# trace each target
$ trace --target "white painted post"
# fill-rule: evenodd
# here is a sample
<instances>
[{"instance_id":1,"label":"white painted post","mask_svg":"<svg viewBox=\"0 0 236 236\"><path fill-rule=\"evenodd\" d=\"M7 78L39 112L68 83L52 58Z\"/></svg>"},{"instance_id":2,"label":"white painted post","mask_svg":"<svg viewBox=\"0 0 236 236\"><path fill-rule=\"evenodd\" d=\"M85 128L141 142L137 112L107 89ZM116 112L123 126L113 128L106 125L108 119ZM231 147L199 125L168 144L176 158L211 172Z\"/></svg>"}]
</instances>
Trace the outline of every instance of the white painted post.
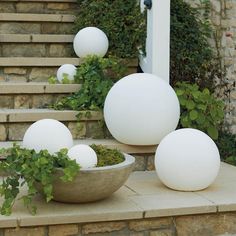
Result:
<instances>
[{"instance_id":1,"label":"white painted post","mask_svg":"<svg viewBox=\"0 0 236 236\"><path fill-rule=\"evenodd\" d=\"M170 0L152 0L152 9L148 10L147 17L147 28L146 51L146 56L142 55L140 57L140 65L143 71L147 73L151 73L156 75L160 77L169 82L170 45Z\"/></svg>"}]
</instances>

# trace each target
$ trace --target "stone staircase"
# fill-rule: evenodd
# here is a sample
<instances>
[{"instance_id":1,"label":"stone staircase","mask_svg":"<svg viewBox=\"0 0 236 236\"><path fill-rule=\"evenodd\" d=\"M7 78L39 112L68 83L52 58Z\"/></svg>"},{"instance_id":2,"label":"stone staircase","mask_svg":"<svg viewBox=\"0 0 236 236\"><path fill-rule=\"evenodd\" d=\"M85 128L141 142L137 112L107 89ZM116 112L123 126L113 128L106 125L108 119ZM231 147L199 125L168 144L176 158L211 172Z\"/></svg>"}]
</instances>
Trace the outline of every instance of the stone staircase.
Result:
<instances>
[{"instance_id":1,"label":"stone staircase","mask_svg":"<svg viewBox=\"0 0 236 236\"><path fill-rule=\"evenodd\" d=\"M48 108L48 105L55 103L59 98L79 90L81 86L68 84L48 84L47 80L51 76L55 76L58 67L64 64L73 64L77 66L80 64L80 60L74 53L72 44L74 36L73 28L75 17L79 10L78 3L74 0L0 0L0 136L1 146L9 145L13 141L21 141L26 130L32 123L40 119L47 118L57 119L65 124L71 131L74 139L83 139L83 141L91 143L90 139L102 139L106 138L108 140L93 140L93 142L100 142L108 145L109 140L113 143L112 147L118 148L129 153L135 154L138 161L136 167L137 170L153 169L153 154L156 147L146 148L130 147L126 145L125 149L118 143L112 140L110 135L101 121L103 117L101 112L80 112L80 117L78 122L78 111L56 111ZM129 60L124 62L130 67L128 73L136 72L137 60Z\"/></svg>"}]
</instances>

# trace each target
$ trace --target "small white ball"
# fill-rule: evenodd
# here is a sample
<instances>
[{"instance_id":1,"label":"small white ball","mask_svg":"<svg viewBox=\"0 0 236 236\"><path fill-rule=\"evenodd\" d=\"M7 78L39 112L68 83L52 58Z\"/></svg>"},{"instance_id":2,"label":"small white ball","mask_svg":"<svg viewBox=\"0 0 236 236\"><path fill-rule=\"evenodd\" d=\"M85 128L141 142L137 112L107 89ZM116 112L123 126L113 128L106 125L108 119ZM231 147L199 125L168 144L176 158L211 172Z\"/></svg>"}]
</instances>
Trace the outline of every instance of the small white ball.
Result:
<instances>
[{"instance_id":1,"label":"small white ball","mask_svg":"<svg viewBox=\"0 0 236 236\"><path fill-rule=\"evenodd\" d=\"M163 183L170 188L182 191L197 191L208 187L216 179L220 166L220 157L218 149L213 140L207 135L201 131L189 128L177 130L169 134L162 140L157 149L155 157L155 165L158 176Z\"/></svg>"},{"instance_id":2,"label":"small white ball","mask_svg":"<svg viewBox=\"0 0 236 236\"><path fill-rule=\"evenodd\" d=\"M74 81L74 77L76 74L76 67L74 65L70 64L65 64L60 67L59 68L57 71L57 78L60 83L62 83L63 80L65 76L71 81Z\"/></svg>"},{"instance_id":3,"label":"small white ball","mask_svg":"<svg viewBox=\"0 0 236 236\"><path fill-rule=\"evenodd\" d=\"M75 159L77 164L78 163L81 167L82 168L91 168L96 166L97 164L97 157L96 153L90 146L82 144L81 144L73 146L70 150L69 148L68 155L69 157L74 160Z\"/></svg>"},{"instance_id":4,"label":"small white ball","mask_svg":"<svg viewBox=\"0 0 236 236\"><path fill-rule=\"evenodd\" d=\"M110 90L105 100L104 111L104 116L107 127L115 139L123 143L133 145L151 145L158 144L164 136L173 131L177 126L180 114L180 108L178 99L174 91L169 84L162 79L154 75L146 73L135 73L127 76L118 81Z\"/></svg>"},{"instance_id":5,"label":"small white ball","mask_svg":"<svg viewBox=\"0 0 236 236\"><path fill-rule=\"evenodd\" d=\"M72 135L69 129L62 123L56 120L52 119L42 119L32 124L27 130L24 135L23 140L23 147L30 149L34 149L37 153L38 151L46 149L52 154L59 151L63 148L67 148L68 149L72 147L73 145L73 140Z\"/></svg>"},{"instance_id":6,"label":"small white ball","mask_svg":"<svg viewBox=\"0 0 236 236\"><path fill-rule=\"evenodd\" d=\"M102 57L104 57L108 50L109 44L108 39L106 35L103 31L98 28L94 27L86 27L79 31L76 35L74 39L73 44L74 50L77 56L82 58L87 56L90 55L96 55Z\"/></svg>"}]
</instances>

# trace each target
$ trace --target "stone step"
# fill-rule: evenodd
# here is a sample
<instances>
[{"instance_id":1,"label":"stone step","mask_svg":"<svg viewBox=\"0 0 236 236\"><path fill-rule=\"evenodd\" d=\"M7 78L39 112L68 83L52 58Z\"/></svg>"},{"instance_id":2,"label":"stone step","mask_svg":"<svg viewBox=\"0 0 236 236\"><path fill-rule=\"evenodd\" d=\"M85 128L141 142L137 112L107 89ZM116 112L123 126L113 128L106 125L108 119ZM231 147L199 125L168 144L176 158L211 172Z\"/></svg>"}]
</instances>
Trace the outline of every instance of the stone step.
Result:
<instances>
[{"instance_id":1,"label":"stone step","mask_svg":"<svg viewBox=\"0 0 236 236\"><path fill-rule=\"evenodd\" d=\"M74 24L75 16L70 14L43 14L11 13L0 13L0 34L69 34L73 33L73 28Z\"/></svg>"},{"instance_id":2,"label":"stone step","mask_svg":"<svg viewBox=\"0 0 236 236\"><path fill-rule=\"evenodd\" d=\"M0 42L3 43L72 43L74 38L74 34L68 35L61 34L61 35L40 34L0 34Z\"/></svg>"},{"instance_id":3,"label":"stone step","mask_svg":"<svg viewBox=\"0 0 236 236\"><path fill-rule=\"evenodd\" d=\"M60 13L73 14L77 12L78 12L78 6L79 6L76 0L25 0L1 0L0 9L0 13L43 13L56 14Z\"/></svg>"},{"instance_id":4,"label":"stone step","mask_svg":"<svg viewBox=\"0 0 236 236\"><path fill-rule=\"evenodd\" d=\"M74 52L73 47L72 41L73 42L74 35L54 35L32 34L0 34L0 56L3 57L77 57Z\"/></svg>"},{"instance_id":5,"label":"stone step","mask_svg":"<svg viewBox=\"0 0 236 236\"><path fill-rule=\"evenodd\" d=\"M70 129L74 139L83 138L106 138L111 137L104 124L102 121L103 120L103 116L101 112L91 111L92 112L84 111L80 111L82 112L68 110L60 111L49 109L0 109L0 141L13 141L22 140L25 132L29 126L37 120L49 118L58 120L62 122ZM40 99L35 101L36 102L41 103Z\"/></svg>"},{"instance_id":6,"label":"stone step","mask_svg":"<svg viewBox=\"0 0 236 236\"><path fill-rule=\"evenodd\" d=\"M41 82L36 83L32 82L28 83L20 83L2 82L0 85L0 108L9 109L17 109L22 108L26 109L35 108L45 108L49 105L53 104L61 98L79 90L82 85L76 84L57 84L39 83Z\"/></svg>"},{"instance_id":7,"label":"stone step","mask_svg":"<svg viewBox=\"0 0 236 236\"><path fill-rule=\"evenodd\" d=\"M75 17L74 15L66 14L39 14L21 13L1 13L0 17L0 21L3 22L7 21L8 22L66 22L73 23L75 19Z\"/></svg>"},{"instance_id":8,"label":"stone step","mask_svg":"<svg viewBox=\"0 0 236 236\"><path fill-rule=\"evenodd\" d=\"M147 171L153 170L155 169L154 164L154 156L156 151L157 145L143 146L138 146L123 144L113 139L90 139L86 138L88 139L76 139L74 140L74 144L84 144L88 145L95 144L100 145L100 144L112 149L116 149L122 151L122 152L130 154L134 156L136 160L134 171L144 171L149 170ZM0 142L0 148L7 148L12 146L13 142L12 141L8 141L6 142ZM0 160L2 160L5 158L0 156ZM21 140L17 143L21 145Z\"/></svg>"},{"instance_id":9,"label":"stone step","mask_svg":"<svg viewBox=\"0 0 236 236\"><path fill-rule=\"evenodd\" d=\"M50 58L46 57L42 58L38 57L0 57L0 81L23 82L27 82L31 81L38 82L47 82L50 76L55 76L59 66L66 64L73 64L77 66L81 62L79 58L69 58L65 57L59 58L60 57L54 58ZM137 71L138 61L137 59L123 59L123 63L127 65L128 69L127 74L134 73Z\"/></svg>"}]
</instances>

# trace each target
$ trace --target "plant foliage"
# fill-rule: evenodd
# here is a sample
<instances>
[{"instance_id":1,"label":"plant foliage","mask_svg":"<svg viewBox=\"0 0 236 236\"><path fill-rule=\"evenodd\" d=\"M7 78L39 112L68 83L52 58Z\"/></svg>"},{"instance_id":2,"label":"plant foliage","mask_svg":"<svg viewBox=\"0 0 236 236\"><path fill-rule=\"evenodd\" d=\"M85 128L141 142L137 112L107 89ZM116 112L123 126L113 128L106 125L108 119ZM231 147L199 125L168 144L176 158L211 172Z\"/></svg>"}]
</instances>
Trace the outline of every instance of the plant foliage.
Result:
<instances>
[{"instance_id":1,"label":"plant foliage","mask_svg":"<svg viewBox=\"0 0 236 236\"><path fill-rule=\"evenodd\" d=\"M115 149L109 149L101 145L97 145L93 144L92 146L91 144L91 148L96 152L98 160L98 164L97 165L98 167L107 166L118 164L124 161L124 155L119 151Z\"/></svg>"},{"instance_id":2,"label":"plant foliage","mask_svg":"<svg viewBox=\"0 0 236 236\"><path fill-rule=\"evenodd\" d=\"M83 63L77 68L77 72L75 76L75 82L83 85L82 86L81 89L77 92L69 96L63 98L56 103L52 108L59 110L67 109L78 110L98 110L103 108L105 99L108 92L115 82L123 76L127 68L122 64L120 60L112 58L103 58L96 56L89 56L84 59Z\"/></svg>"},{"instance_id":3,"label":"plant foliage","mask_svg":"<svg viewBox=\"0 0 236 236\"><path fill-rule=\"evenodd\" d=\"M76 27L74 28L78 31L85 27L94 26L99 28L105 32L108 37L109 41L109 54L121 58L130 58L137 57L138 53L137 48L144 44L146 36L146 30L144 13L142 14L136 0L92 0L77 0L80 7L77 18L75 22Z\"/></svg>"},{"instance_id":4,"label":"plant foliage","mask_svg":"<svg viewBox=\"0 0 236 236\"><path fill-rule=\"evenodd\" d=\"M221 101L216 99L210 91L206 88L201 91L197 84L190 84L186 82L178 82L176 85L175 90L179 100L181 108L181 112L180 123L182 127L196 128L208 133L210 137L216 140L218 137L218 132L220 125L223 121L224 117L224 103Z\"/></svg>"},{"instance_id":5,"label":"plant foliage","mask_svg":"<svg viewBox=\"0 0 236 236\"><path fill-rule=\"evenodd\" d=\"M221 78L223 73L220 66L219 60L216 55L215 56L209 41L209 37L213 33L208 20L201 20L197 10L190 6L189 4L182 0L173 0L171 3L171 26L170 59L170 76L172 85L179 81L187 81L191 83L197 83L202 88L206 87L213 90L214 86L214 80L217 78Z\"/></svg>"},{"instance_id":6,"label":"plant foliage","mask_svg":"<svg viewBox=\"0 0 236 236\"><path fill-rule=\"evenodd\" d=\"M39 182L42 186L42 188L46 198L46 201L49 202L53 198L52 193L52 187L53 175L55 168L61 167L64 173L64 175L60 178L65 182L72 181L74 177L75 177L79 170L79 165L75 161L68 158L66 149L63 149L59 152L53 155L49 154L47 150L43 150L37 153L33 150L22 148L18 145L14 143L13 147L6 149L1 149L0 154L5 156L6 160L0 162L0 170L8 174L3 180L0 186L0 195L4 197L4 201L1 207L1 214L6 215L10 215L15 201L19 193L20 187L27 186L28 190L27 195L25 195L20 198L32 214L36 214L36 207L32 201L33 197L38 193L36 186Z\"/></svg>"},{"instance_id":7,"label":"plant foliage","mask_svg":"<svg viewBox=\"0 0 236 236\"><path fill-rule=\"evenodd\" d=\"M236 134L232 134L228 132L224 131L220 131L218 140L216 142L220 152L222 160L226 162L231 164L236 165Z\"/></svg>"}]
</instances>

